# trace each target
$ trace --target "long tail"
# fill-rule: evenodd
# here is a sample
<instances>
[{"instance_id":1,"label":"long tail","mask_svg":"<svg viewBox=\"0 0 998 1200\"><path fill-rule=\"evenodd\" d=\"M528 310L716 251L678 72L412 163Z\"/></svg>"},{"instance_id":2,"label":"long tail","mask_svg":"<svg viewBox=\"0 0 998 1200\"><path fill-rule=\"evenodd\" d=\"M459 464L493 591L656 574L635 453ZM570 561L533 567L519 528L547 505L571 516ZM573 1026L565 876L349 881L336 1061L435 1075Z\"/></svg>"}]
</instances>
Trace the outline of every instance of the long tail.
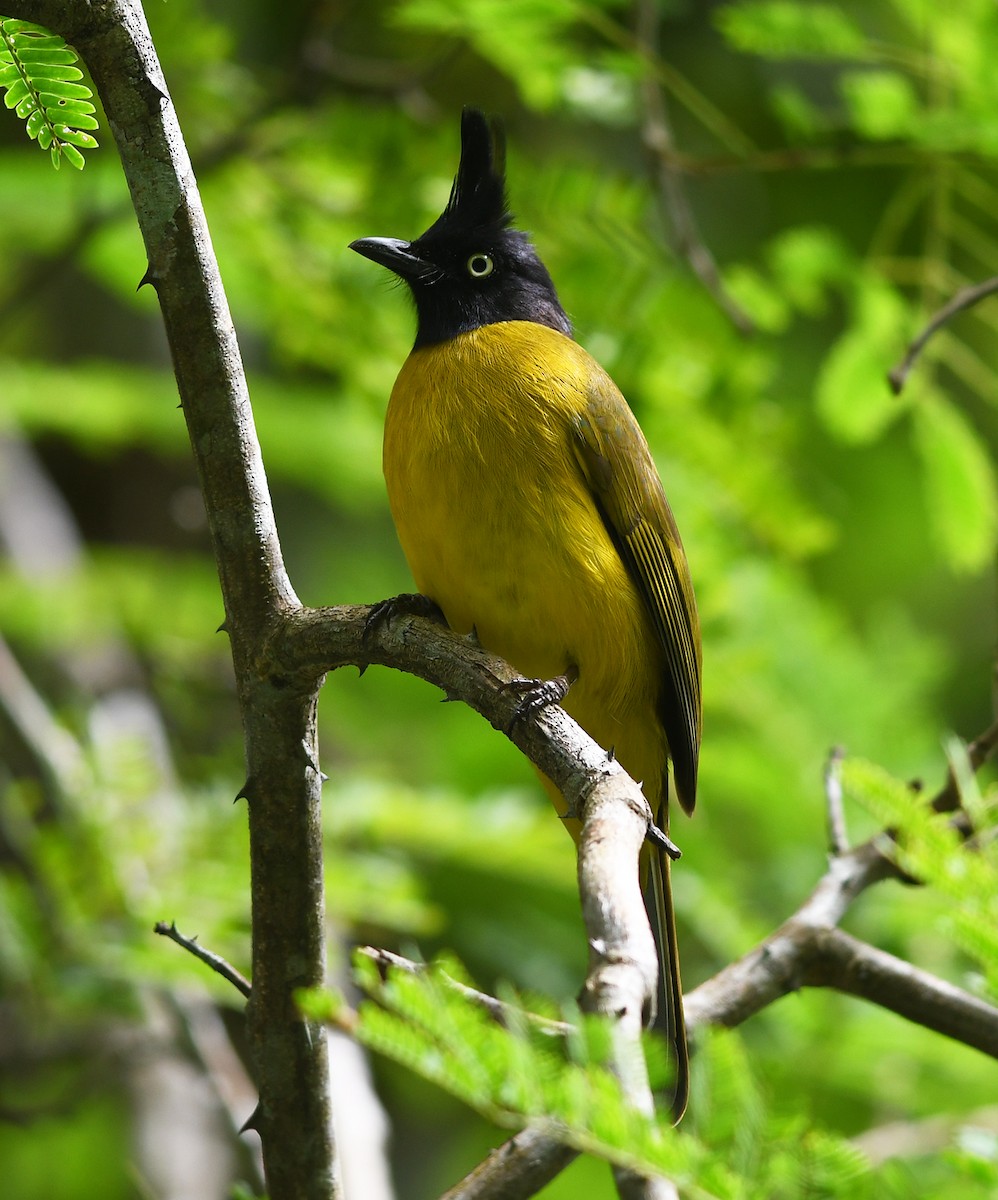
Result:
<instances>
[{"instance_id":1,"label":"long tail","mask_svg":"<svg viewBox=\"0 0 998 1200\"><path fill-rule=\"evenodd\" d=\"M676 1074L671 1109L674 1124L678 1124L686 1110L689 1094L689 1058L683 1006L681 977L670 874L670 861L660 849L656 848L651 852L651 862L645 885L645 902L658 950L659 966L658 1008L655 1024L666 1035L674 1062Z\"/></svg>"}]
</instances>

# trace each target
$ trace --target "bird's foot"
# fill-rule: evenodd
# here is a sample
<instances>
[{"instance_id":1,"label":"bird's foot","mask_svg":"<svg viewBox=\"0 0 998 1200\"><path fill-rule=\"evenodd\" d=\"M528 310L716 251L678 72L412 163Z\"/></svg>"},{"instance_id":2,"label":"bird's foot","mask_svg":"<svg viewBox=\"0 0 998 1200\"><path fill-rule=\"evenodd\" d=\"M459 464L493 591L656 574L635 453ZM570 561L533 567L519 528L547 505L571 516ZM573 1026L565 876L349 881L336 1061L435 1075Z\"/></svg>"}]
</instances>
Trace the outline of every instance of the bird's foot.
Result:
<instances>
[{"instance_id":1,"label":"bird's foot","mask_svg":"<svg viewBox=\"0 0 998 1200\"><path fill-rule=\"evenodd\" d=\"M501 690L520 693L520 700L507 727L507 732L511 731L517 724L533 717L543 709L562 702L578 677L578 670L571 665L565 673L546 680L531 678L514 679L503 684Z\"/></svg>"},{"instance_id":2,"label":"bird's foot","mask_svg":"<svg viewBox=\"0 0 998 1200\"><path fill-rule=\"evenodd\" d=\"M372 605L365 621L364 638L366 639L382 625L389 625L397 616L412 615L425 617L445 626L447 622L441 609L432 599L419 593L404 593L386 599Z\"/></svg>"}]
</instances>

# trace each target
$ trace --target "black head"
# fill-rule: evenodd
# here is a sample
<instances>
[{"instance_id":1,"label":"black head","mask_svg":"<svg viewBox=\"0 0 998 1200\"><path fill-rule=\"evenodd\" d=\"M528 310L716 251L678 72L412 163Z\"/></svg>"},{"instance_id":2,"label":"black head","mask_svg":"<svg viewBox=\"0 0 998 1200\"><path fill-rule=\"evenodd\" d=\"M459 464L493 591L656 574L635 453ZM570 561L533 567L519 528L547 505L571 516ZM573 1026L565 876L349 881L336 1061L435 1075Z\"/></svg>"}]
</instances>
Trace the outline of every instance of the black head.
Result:
<instances>
[{"instance_id":1,"label":"black head","mask_svg":"<svg viewBox=\"0 0 998 1200\"><path fill-rule=\"evenodd\" d=\"M502 128L475 109L464 109L461 126L461 160L446 209L427 231L413 242L384 238L365 238L352 242L350 248L395 272L410 288L417 308L418 326L415 346L437 343L487 324L512 320L532 321L571 334L571 325L559 302L552 280L525 233L510 228L512 219L506 203Z\"/></svg>"}]
</instances>

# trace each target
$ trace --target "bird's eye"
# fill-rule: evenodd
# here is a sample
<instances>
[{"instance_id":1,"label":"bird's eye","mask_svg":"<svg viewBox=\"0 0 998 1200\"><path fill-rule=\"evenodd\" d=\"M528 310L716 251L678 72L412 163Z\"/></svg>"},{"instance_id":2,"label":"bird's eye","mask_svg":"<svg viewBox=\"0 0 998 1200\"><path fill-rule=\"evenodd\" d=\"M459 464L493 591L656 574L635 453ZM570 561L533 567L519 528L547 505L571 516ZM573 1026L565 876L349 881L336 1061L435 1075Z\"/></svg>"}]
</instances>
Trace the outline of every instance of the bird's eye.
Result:
<instances>
[{"instance_id":1,"label":"bird's eye","mask_svg":"<svg viewBox=\"0 0 998 1200\"><path fill-rule=\"evenodd\" d=\"M466 264L469 274L474 278L478 279L483 278L491 274L494 268L494 261L489 255L479 252L470 256Z\"/></svg>"}]
</instances>

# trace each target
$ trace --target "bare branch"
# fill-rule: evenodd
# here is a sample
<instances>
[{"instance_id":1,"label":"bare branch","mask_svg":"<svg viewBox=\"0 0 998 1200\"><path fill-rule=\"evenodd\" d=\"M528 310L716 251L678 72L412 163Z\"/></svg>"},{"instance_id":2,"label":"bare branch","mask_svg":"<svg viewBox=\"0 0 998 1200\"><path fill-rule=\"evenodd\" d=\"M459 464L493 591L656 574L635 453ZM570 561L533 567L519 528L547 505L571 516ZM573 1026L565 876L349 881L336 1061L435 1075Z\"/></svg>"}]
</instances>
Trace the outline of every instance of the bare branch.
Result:
<instances>
[{"instance_id":1,"label":"bare branch","mask_svg":"<svg viewBox=\"0 0 998 1200\"><path fill-rule=\"evenodd\" d=\"M998 1008L906 962L858 940L838 929L815 931L814 955L804 975L803 983L810 986L829 986L879 1005L913 1022L960 1042L998 1059Z\"/></svg>"},{"instance_id":2,"label":"bare branch","mask_svg":"<svg viewBox=\"0 0 998 1200\"><path fill-rule=\"evenodd\" d=\"M888 374L888 382L894 395L899 395L904 387L908 376L916 360L927 343L935 333L955 315L972 307L991 295L998 291L998 276L978 284L962 289L950 301L934 314L922 331L910 344L903 358Z\"/></svg>"},{"instance_id":3,"label":"bare branch","mask_svg":"<svg viewBox=\"0 0 998 1200\"><path fill-rule=\"evenodd\" d=\"M195 937L191 939L181 934L173 921L168 925L161 921L154 926L154 933L168 937L215 971L235 987L247 999L251 994L251 985L241 973L220 956L200 945Z\"/></svg>"},{"instance_id":4,"label":"bare branch","mask_svg":"<svg viewBox=\"0 0 998 1200\"><path fill-rule=\"evenodd\" d=\"M343 666L383 665L411 673L440 688L448 698L461 699L503 733L560 789L572 811L581 814L592 790L601 782L616 778L626 790L631 804L651 821L651 812L640 789L625 772L563 709L553 706L542 711L535 721L513 721L519 701L514 690L502 686L520 677L507 663L483 650L473 639L464 637L426 618L405 614L367 628L368 605L287 609L274 624L262 660L276 684L297 690Z\"/></svg>"}]
</instances>

